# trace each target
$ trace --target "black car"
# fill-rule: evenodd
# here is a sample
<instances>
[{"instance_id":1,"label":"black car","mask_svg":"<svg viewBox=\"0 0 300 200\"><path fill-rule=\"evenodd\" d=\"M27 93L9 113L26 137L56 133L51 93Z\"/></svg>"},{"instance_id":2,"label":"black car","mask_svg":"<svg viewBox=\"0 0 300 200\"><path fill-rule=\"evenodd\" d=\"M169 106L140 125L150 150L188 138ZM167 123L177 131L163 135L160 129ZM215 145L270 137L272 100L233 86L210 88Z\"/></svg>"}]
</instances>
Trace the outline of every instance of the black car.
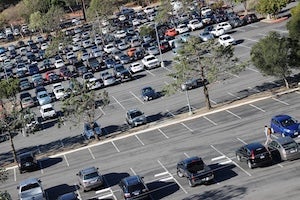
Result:
<instances>
[{"instance_id":1,"label":"black car","mask_svg":"<svg viewBox=\"0 0 300 200\"><path fill-rule=\"evenodd\" d=\"M78 197L78 195L74 192L70 192L59 196L57 199L58 200L79 200Z\"/></svg>"},{"instance_id":2,"label":"black car","mask_svg":"<svg viewBox=\"0 0 300 200\"><path fill-rule=\"evenodd\" d=\"M38 161L37 161L33 152L26 152L28 153L24 153L18 156L18 162L19 172L22 173L25 171L34 171L39 169L39 166Z\"/></svg>"},{"instance_id":3,"label":"black car","mask_svg":"<svg viewBox=\"0 0 300 200\"><path fill-rule=\"evenodd\" d=\"M248 14L246 15L242 18L245 22L247 24L258 22L259 20L255 14L253 12L252 14Z\"/></svg>"},{"instance_id":4,"label":"black car","mask_svg":"<svg viewBox=\"0 0 300 200\"><path fill-rule=\"evenodd\" d=\"M247 163L248 167L251 169L255 167L263 166L268 164L272 162L272 158L270 153L266 148L266 147L259 143L255 142L256 143L251 143L243 146L239 148L236 152L236 157L238 161L248 162Z\"/></svg>"},{"instance_id":5,"label":"black car","mask_svg":"<svg viewBox=\"0 0 300 200\"><path fill-rule=\"evenodd\" d=\"M141 96L144 101L147 101L155 99L158 96L155 90L151 87L148 86L141 89Z\"/></svg>"},{"instance_id":6,"label":"black car","mask_svg":"<svg viewBox=\"0 0 300 200\"><path fill-rule=\"evenodd\" d=\"M87 65L93 72L100 71L101 67L99 61L94 57L90 58L87 60Z\"/></svg>"},{"instance_id":7,"label":"black car","mask_svg":"<svg viewBox=\"0 0 300 200\"><path fill-rule=\"evenodd\" d=\"M147 187L141 177L137 175L133 175L135 176L130 176L122 179L119 184L120 187L123 193L124 197L125 200L144 199L150 199L149 191Z\"/></svg>"}]
</instances>

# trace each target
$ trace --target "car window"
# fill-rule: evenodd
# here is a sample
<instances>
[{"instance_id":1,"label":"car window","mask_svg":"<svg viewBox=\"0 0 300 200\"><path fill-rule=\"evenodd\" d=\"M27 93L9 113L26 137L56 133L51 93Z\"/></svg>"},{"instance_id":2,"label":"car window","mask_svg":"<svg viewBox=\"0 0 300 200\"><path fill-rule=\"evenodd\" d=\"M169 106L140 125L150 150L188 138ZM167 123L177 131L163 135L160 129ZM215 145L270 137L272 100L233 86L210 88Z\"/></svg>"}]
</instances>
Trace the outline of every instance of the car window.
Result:
<instances>
[{"instance_id":1,"label":"car window","mask_svg":"<svg viewBox=\"0 0 300 200\"><path fill-rule=\"evenodd\" d=\"M130 114L132 119L140 116L143 115L141 111L136 111L134 112L133 112Z\"/></svg>"},{"instance_id":2,"label":"car window","mask_svg":"<svg viewBox=\"0 0 300 200\"><path fill-rule=\"evenodd\" d=\"M198 160L200 161L194 161L188 164L187 166L187 170L191 172L192 173L198 173L196 172L200 171L204 169L204 164L202 160Z\"/></svg>"},{"instance_id":3,"label":"car window","mask_svg":"<svg viewBox=\"0 0 300 200\"><path fill-rule=\"evenodd\" d=\"M26 185L21 188L21 192L22 192L36 188L39 188L41 186L37 183L34 183Z\"/></svg>"},{"instance_id":4,"label":"car window","mask_svg":"<svg viewBox=\"0 0 300 200\"><path fill-rule=\"evenodd\" d=\"M281 125L284 127L288 127L294 125L296 122L291 118L288 119L284 120L281 122Z\"/></svg>"},{"instance_id":5,"label":"car window","mask_svg":"<svg viewBox=\"0 0 300 200\"><path fill-rule=\"evenodd\" d=\"M282 145L285 150L287 150L292 149L297 147L299 145L295 142L293 141Z\"/></svg>"},{"instance_id":6,"label":"car window","mask_svg":"<svg viewBox=\"0 0 300 200\"><path fill-rule=\"evenodd\" d=\"M262 147L260 148L258 148L254 150L255 155L258 155L266 152L266 149Z\"/></svg>"},{"instance_id":7,"label":"car window","mask_svg":"<svg viewBox=\"0 0 300 200\"><path fill-rule=\"evenodd\" d=\"M128 192L131 192L129 193L134 192L139 190L143 190L145 188L143 184L144 183L139 182L139 183L133 185L129 185L128 188Z\"/></svg>"},{"instance_id":8,"label":"car window","mask_svg":"<svg viewBox=\"0 0 300 200\"><path fill-rule=\"evenodd\" d=\"M96 172L95 172L88 174L84 175L84 180L87 180L93 178L98 177L98 173Z\"/></svg>"}]
</instances>

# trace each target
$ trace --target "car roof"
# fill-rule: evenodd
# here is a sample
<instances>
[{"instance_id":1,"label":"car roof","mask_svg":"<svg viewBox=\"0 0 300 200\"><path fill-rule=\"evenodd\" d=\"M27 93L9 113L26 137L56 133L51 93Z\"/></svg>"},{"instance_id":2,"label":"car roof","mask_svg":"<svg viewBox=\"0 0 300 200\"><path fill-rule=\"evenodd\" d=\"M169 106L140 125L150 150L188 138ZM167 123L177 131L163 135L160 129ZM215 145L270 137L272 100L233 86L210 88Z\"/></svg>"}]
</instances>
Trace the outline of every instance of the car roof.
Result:
<instances>
[{"instance_id":1,"label":"car roof","mask_svg":"<svg viewBox=\"0 0 300 200\"><path fill-rule=\"evenodd\" d=\"M197 156L192 156L194 157L190 157L183 160L183 161L185 164L192 163L193 162L203 160L201 158Z\"/></svg>"},{"instance_id":2,"label":"car roof","mask_svg":"<svg viewBox=\"0 0 300 200\"><path fill-rule=\"evenodd\" d=\"M42 105L41 108L44 109L53 107L52 104L44 104L46 105Z\"/></svg>"},{"instance_id":3,"label":"car roof","mask_svg":"<svg viewBox=\"0 0 300 200\"><path fill-rule=\"evenodd\" d=\"M31 152L26 152L19 155L18 158L19 158L30 157L28 156L33 157L34 156L33 152L29 151Z\"/></svg>"},{"instance_id":4,"label":"car roof","mask_svg":"<svg viewBox=\"0 0 300 200\"><path fill-rule=\"evenodd\" d=\"M245 145L246 148L250 150L254 150L260 148L265 148L262 144L257 142L255 142Z\"/></svg>"},{"instance_id":5,"label":"car roof","mask_svg":"<svg viewBox=\"0 0 300 200\"><path fill-rule=\"evenodd\" d=\"M26 179L20 182L19 184L21 187L29 184L38 183L39 181L39 179L37 178L30 178Z\"/></svg>"},{"instance_id":6,"label":"car roof","mask_svg":"<svg viewBox=\"0 0 300 200\"><path fill-rule=\"evenodd\" d=\"M292 117L288 115L277 115L272 118L275 119L279 121L286 120L286 119L290 119Z\"/></svg>"},{"instance_id":7,"label":"car roof","mask_svg":"<svg viewBox=\"0 0 300 200\"><path fill-rule=\"evenodd\" d=\"M99 171L94 167L91 167L83 169L79 172L81 172L81 174L84 174L82 175L87 174L93 173Z\"/></svg>"},{"instance_id":8,"label":"car roof","mask_svg":"<svg viewBox=\"0 0 300 200\"><path fill-rule=\"evenodd\" d=\"M132 175L134 176L130 176L123 178L123 182L128 186L129 185L136 185L136 184L141 182L141 179L139 175Z\"/></svg>"},{"instance_id":9,"label":"car roof","mask_svg":"<svg viewBox=\"0 0 300 200\"><path fill-rule=\"evenodd\" d=\"M284 144L288 143L295 142L291 137L287 136L285 137L279 137L275 139L274 140L278 142L280 144Z\"/></svg>"}]
</instances>

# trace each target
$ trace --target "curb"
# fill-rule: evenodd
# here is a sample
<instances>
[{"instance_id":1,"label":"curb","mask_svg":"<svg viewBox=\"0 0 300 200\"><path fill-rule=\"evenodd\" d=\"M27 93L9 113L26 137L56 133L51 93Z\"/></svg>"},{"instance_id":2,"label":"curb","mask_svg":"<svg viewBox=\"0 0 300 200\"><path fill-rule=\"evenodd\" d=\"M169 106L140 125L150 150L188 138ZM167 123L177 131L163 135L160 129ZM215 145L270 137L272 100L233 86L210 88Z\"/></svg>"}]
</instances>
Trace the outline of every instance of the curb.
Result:
<instances>
[{"instance_id":1,"label":"curb","mask_svg":"<svg viewBox=\"0 0 300 200\"><path fill-rule=\"evenodd\" d=\"M280 17L282 18L274 19L265 19L261 20L261 22L270 23L279 23L284 21L288 19L288 17Z\"/></svg>"},{"instance_id":2,"label":"curb","mask_svg":"<svg viewBox=\"0 0 300 200\"><path fill-rule=\"evenodd\" d=\"M105 144L129 137L131 136L140 134L158 129L172 125L184 122L202 117L208 115L220 112L225 110L230 109L249 104L267 99L280 96L285 94L292 93L298 91L300 91L299 87L295 88L282 91L279 92L274 94L269 92L267 92L271 94L265 94L264 96L260 97L250 100L247 101L239 100L243 102L237 103L232 103L232 105L229 104L221 105L213 110L206 112L195 114L191 116L186 113L182 115L177 118L161 124L152 126L142 130L130 132L131 133L126 133L122 135L118 135L113 138L108 139L92 144L75 149L64 152L59 153L54 155L50 155L49 158L54 158L58 157L75 152L93 147L99 146ZM7 170L15 169L19 166L15 165L10 167L4 168ZM177 119L180 117L185 117L181 119Z\"/></svg>"}]
</instances>

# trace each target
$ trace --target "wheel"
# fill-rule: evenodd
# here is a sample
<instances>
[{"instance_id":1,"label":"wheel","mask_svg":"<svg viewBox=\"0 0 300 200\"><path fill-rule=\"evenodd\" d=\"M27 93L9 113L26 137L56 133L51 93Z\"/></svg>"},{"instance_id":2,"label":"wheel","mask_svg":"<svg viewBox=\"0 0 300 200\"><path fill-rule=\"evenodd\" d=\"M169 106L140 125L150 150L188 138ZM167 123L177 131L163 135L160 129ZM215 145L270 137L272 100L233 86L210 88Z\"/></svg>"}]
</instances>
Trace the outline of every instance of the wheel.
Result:
<instances>
[{"instance_id":1,"label":"wheel","mask_svg":"<svg viewBox=\"0 0 300 200\"><path fill-rule=\"evenodd\" d=\"M247 162L247 164L249 169L253 169L253 167L249 159Z\"/></svg>"},{"instance_id":2,"label":"wheel","mask_svg":"<svg viewBox=\"0 0 300 200\"><path fill-rule=\"evenodd\" d=\"M240 161L241 161L241 157L238 155L236 155L237 160Z\"/></svg>"},{"instance_id":3,"label":"wheel","mask_svg":"<svg viewBox=\"0 0 300 200\"><path fill-rule=\"evenodd\" d=\"M184 177L183 173L179 170L177 170L177 173L178 177L182 178L183 177Z\"/></svg>"},{"instance_id":4,"label":"wheel","mask_svg":"<svg viewBox=\"0 0 300 200\"><path fill-rule=\"evenodd\" d=\"M194 187L195 185L190 178L189 180L188 178L188 183L190 187Z\"/></svg>"}]
</instances>

